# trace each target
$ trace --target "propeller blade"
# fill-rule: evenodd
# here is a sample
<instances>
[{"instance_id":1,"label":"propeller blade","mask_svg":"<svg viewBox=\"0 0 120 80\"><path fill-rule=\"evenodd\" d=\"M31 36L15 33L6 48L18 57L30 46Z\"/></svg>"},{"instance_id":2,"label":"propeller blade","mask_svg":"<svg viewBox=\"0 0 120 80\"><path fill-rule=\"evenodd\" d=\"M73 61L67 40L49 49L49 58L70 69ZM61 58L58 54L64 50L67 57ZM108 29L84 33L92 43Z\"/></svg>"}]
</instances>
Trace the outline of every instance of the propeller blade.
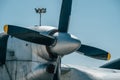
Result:
<instances>
[{"instance_id":1,"label":"propeller blade","mask_svg":"<svg viewBox=\"0 0 120 80\"><path fill-rule=\"evenodd\" d=\"M42 33L36 31L21 27L17 26L9 25L5 25L4 28L4 32L5 32L10 35L12 36L26 41L35 43L49 46L53 44L55 40L55 38L51 36L42 34Z\"/></svg>"},{"instance_id":2,"label":"propeller blade","mask_svg":"<svg viewBox=\"0 0 120 80\"><path fill-rule=\"evenodd\" d=\"M110 53L107 52L103 50L93 47L86 45L81 45L81 46L77 51L77 52L82 53L87 56L98 59L103 60L110 60L111 56Z\"/></svg>"},{"instance_id":3,"label":"propeller blade","mask_svg":"<svg viewBox=\"0 0 120 80\"><path fill-rule=\"evenodd\" d=\"M4 33L0 33L0 66L4 65L6 61L6 56L7 50L7 46L9 35L8 35Z\"/></svg>"},{"instance_id":4,"label":"propeller blade","mask_svg":"<svg viewBox=\"0 0 120 80\"><path fill-rule=\"evenodd\" d=\"M120 58L115 60L114 60L105 64L99 67L102 68L112 69L116 69L120 70Z\"/></svg>"},{"instance_id":5,"label":"propeller blade","mask_svg":"<svg viewBox=\"0 0 120 80\"><path fill-rule=\"evenodd\" d=\"M72 4L72 0L63 0L61 10L59 22L58 31L61 32L65 32L65 34L68 30L69 22L71 11Z\"/></svg>"},{"instance_id":6,"label":"propeller blade","mask_svg":"<svg viewBox=\"0 0 120 80\"><path fill-rule=\"evenodd\" d=\"M53 80L60 80L61 72L61 56L58 56L57 60L56 69L55 73L53 77Z\"/></svg>"}]
</instances>

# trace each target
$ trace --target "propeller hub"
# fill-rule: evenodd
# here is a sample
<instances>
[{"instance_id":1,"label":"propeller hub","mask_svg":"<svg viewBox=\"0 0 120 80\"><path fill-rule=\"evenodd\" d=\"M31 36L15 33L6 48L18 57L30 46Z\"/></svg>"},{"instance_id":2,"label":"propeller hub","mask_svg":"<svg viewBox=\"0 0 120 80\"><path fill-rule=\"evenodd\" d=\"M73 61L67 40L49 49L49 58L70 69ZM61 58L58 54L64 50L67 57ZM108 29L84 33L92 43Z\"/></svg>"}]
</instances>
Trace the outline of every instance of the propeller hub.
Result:
<instances>
[{"instance_id":1,"label":"propeller hub","mask_svg":"<svg viewBox=\"0 0 120 80\"><path fill-rule=\"evenodd\" d=\"M61 55L62 56L73 52L79 48L81 44L80 40L79 40L74 36L70 34L66 33L60 33L58 32L56 33L52 36L56 37L56 42L55 46L51 46L50 49L51 53L53 53L53 55Z\"/></svg>"}]
</instances>

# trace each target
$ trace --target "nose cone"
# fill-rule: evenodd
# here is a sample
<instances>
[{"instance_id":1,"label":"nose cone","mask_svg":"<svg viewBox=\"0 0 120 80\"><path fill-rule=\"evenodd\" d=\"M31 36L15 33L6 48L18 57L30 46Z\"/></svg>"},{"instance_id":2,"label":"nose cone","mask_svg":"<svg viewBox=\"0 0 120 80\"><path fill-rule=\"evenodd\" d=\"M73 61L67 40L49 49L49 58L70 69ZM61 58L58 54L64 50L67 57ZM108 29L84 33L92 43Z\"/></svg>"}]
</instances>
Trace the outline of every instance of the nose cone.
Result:
<instances>
[{"instance_id":1,"label":"nose cone","mask_svg":"<svg viewBox=\"0 0 120 80\"><path fill-rule=\"evenodd\" d=\"M55 46L51 48L51 51L56 54L61 55L65 55L73 52L79 48L81 44L81 42L75 37L74 36L67 33L57 33L54 35L57 39L57 42Z\"/></svg>"}]
</instances>

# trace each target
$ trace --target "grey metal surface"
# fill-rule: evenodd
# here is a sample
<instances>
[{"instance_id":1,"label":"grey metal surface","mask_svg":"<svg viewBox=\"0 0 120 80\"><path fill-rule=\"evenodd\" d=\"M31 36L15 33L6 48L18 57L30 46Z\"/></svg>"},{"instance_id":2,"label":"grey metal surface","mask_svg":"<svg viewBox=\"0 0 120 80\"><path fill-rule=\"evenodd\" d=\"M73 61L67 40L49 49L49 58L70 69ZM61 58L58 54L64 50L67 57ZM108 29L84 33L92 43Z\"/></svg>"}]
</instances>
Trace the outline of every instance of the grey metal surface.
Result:
<instances>
[{"instance_id":1,"label":"grey metal surface","mask_svg":"<svg viewBox=\"0 0 120 80\"><path fill-rule=\"evenodd\" d=\"M54 36L58 39L57 40L56 45L52 47L50 47L51 52L58 55L66 55L71 53L78 49L80 47L81 43L79 40L72 35L67 33L58 33L58 32L53 35Z\"/></svg>"},{"instance_id":2,"label":"grey metal surface","mask_svg":"<svg viewBox=\"0 0 120 80\"><path fill-rule=\"evenodd\" d=\"M18 39L13 37L9 37L8 42L7 46L8 44L7 49L7 58L5 59L9 60L12 60L13 59L14 56L14 60L15 59L18 60L32 60L32 56L31 43ZM11 55L12 57L12 59L11 59Z\"/></svg>"},{"instance_id":3,"label":"grey metal surface","mask_svg":"<svg viewBox=\"0 0 120 80\"><path fill-rule=\"evenodd\" d=\"M61 80L120 80L119 74L120 76L120 70L110 69L96 68L87 67L79 66L75 66L69 65L68 69L69 67L71 70L67 73L63 75L62 75L61 79L62 78Z\"/></svg>"},{"instance_id":4,"label":"grey metal surface","mask_svg":"<svg viewBox=\"0 0 120 80\"><path fill-rule=\"evenodd\" d=\"M42 64L38 66L36 66L38 67L31 72L29 73L28 74L26 77L27 80L52 80L53 78L53 73L46 72L48 71L46 69L48 68L49 64Z\"/></svg>"}]
</instances>

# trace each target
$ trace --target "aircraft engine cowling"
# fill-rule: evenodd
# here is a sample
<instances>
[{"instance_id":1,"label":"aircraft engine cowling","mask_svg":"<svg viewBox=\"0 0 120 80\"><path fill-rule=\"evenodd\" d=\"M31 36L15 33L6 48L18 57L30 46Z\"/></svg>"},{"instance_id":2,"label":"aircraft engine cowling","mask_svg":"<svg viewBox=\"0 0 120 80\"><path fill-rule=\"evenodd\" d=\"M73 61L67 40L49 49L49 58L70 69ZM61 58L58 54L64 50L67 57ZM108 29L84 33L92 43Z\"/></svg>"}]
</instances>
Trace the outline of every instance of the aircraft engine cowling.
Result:
<instances>
[{"instance_id":1,"label":"aircraft engine cowling","mask_svg":"<svg viewBox=\"0 0 120 80\"><path fill-rule=\"evenodd\" d=\"M41 57L46 60L50 61L56 59L57 56L53 55L50 51L48 46L45 45L37 44L32 43L32 48L33 54L37 54L40 58ZM53 27L49 26L36 26L38 27L34 27L31 29L36 30L42 33L47 35L51 35L51 36L58 31L57 30L57 29ZM54 45L54 44L53 43L53 45Z\"/></svg>"},{"instance_id":2,"label":"aircraft engine cowling","mask_svg":"<svg viewBox=\"0 0 120 80\"><path fill-rule=\"evenodd\" d=\"M36 44L31 45L33 46L33 47L34 52L32 53L35 53L39 56L47 60L55 60L59 54L59 56L63 56L73 52L79 48L81 44L81 42L74 36L70 34L66 33L59 33L58 30L51 27L48 27L47 29L43 27L36 27L36 29L35 28L33 29L37 30L35 29L40 30L38 31L44 34L53 36L55 39L55 41L52 45L48 46Z\"/></svg>"},{"instance_id":3,"label":"aircraft engine cowling","mask_svg":"<svg viewBox=\"0 0 120 80\"><path fill-rule=\"evenodd\" d=\"M47 63L49 64L43 64L38 66L30 73L26 76L27 80L52 80L55 68L56 67L52 64Z\"/></svg>"}]
</instances>

